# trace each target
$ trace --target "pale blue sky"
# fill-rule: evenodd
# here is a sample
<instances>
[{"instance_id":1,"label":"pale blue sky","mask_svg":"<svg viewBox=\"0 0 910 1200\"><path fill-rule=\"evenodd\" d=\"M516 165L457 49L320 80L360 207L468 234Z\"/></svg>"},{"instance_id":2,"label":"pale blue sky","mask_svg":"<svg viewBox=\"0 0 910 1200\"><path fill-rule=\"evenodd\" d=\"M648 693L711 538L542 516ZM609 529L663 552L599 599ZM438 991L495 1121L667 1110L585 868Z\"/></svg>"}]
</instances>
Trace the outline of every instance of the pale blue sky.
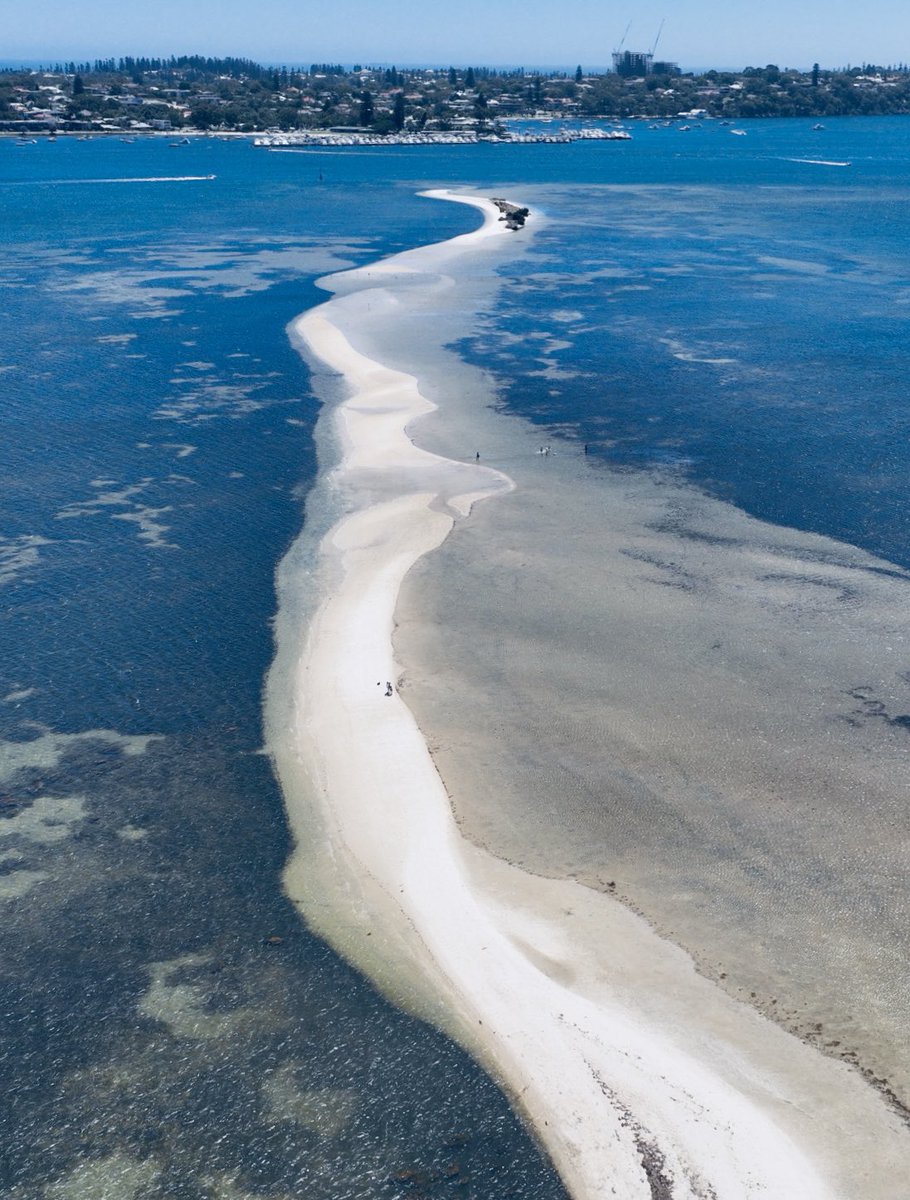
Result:
<instances>
[{"instance_id":1,"label":"pale blue sky","mask_svg":"<svg viewBox=\"0 0 910 1200\"><path fill-rule=\"evenodd\" d=\"M684 69L775 64L808 68L815 60L828 67L867 62L893 63L910 60L910 2L906 0L667 0L146 0L43 0L36 4L0 0L0 58L49 60L130 54L200 53L243 56L261 61L309 64L314 61L546 66L605 66L631 20L625 49L650 50L663 17L667 19L656 54L679 62Z\"/></svg>"}]
</instances>

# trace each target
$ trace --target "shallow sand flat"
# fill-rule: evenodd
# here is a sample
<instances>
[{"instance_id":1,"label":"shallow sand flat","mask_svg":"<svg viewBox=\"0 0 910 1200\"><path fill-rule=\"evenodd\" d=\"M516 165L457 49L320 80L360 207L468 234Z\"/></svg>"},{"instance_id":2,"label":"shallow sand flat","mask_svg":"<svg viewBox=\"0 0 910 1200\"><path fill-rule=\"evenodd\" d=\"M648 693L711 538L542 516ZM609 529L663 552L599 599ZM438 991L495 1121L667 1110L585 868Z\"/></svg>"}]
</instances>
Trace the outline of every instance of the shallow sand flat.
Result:
<instances>
[{"instance_id":1,"label":"shallow sand flat","mask_svg":"<svg viewBox=\"0 0 910 1200\"><path fill-rule=\"evenodd\" d=\"M851 1053L906 1101L909 1097L905 801L907 732L895 719L910 709L900 652L908 583L902 573L842 545L765 526L692 493L631 478L547 478L533 461L515 493L475 516L407 581L398 615L407 698L427 736L467 836L537 873L572 876L603 890L609 885L694 954L702 969L832 1053Z\"/></svg>"},{"instance_id":2,"label":"shallow sand flat","mask_svg":"<svg viewBox=\"0 0 910 1200\"><path fill-rule=\"evenodd\" d=\"M694 973L691 961L616 902L572 881L543 881L498 861L458 837L443 788L417 727L399 695L383 696L382 683L398 677L390 639L399 586L410 566L444 537L470 497L504 488L502 478L473 464L457 467L401 445L388 418L397 393L404 424L421 408L412 382L370 366L321 325L331 306L310 318L311 350L345 373L358 392L339 422L346 457L332 475L349 513L322 539L322 574L328 585L302 655L292 629L280 623L279 660L270 690L270 736L299 844L287 883L310 923L377 979L391 995L452 1031L495 1071L530 1117L575 1195L651 1196L663 1176L672 1196L899 1195L891 1186L906 1159L905 1134L877 1097L843 1066L824 1059ZM488 761L475 799L498 795L512 764L484 746ZM437 702L428 709L438 759L442 736L469 728ZM411 658L420 644L411 587L401 646ZM500 716L492 689L479 715L509 733L509 704ZM461 546L481 514L506 503L502 497L480 506L450 542ZM444 770L450 787L472 777L457 770L458 753ZM369 454L373 418L381 427L374 461ZM426 253L427 269L445 265L446 254ZM418 693L420 668L414 665L407 695ZM465 658L473 662L486 648L479 642Z\"/></svg>"},{"instance_id":3,"label":"shallow sand flat","mask_svg":"<svg viewBox=\"0 0 910 1200\"><path fill-rule=\"evenodd\" d=\"M903 892L906 844L900 835L900 744L889 765L865 753L851 766L840 759L829 736L815 750L797 735L778 745L797 719L825 720L800 709L799 696L777 694L775 669L767 680L752 662L747 684L699 665L718 638L717 616L700 612L702 639L673 619L671 602L637 600L604 573L595 573L579 598L571 580L597 544L584 537L597 516L592 497L570 509L568 489L553 488L554 522L572 512L579 537L534 550L543 518L520 484L514 493L479 508L440 550L417 566L403 588L396 644L403 668L402 690L428 740L465 836L533 872L554 877L551 893L539 881L529 887L572 941L574 952L540 956L541 968L578 982L587 964L637 1011L654 1014L659 1024L686 1030L681 1044L704 1048L714 1032L746 1041L765 1070L790 1062L806 1086L802 1101L789 1101L847 1195L902 1197L910 1185L910 1142L906 1128L855 1075L829 1073L833 1066L757 1017L754 1024L721 1001L716 986L689 989L665 942L645 936L644 924L617 929L610 884L698 955L698 963L743 999L759 1003L804 1035L861 1049L863 1060L898 1090L906 1077ZM887 627L902 618L889 606L888 581L872 573L878 619ZM553 620L553 613L575 595L588 610L588 620ZM800 649L807 662L827 648L828 630ZM857 635L855 667L868 679L867 640ZM785 651L767 652L786 665L800 643L797 629ZM750 590L744 571L735 588L738 607ZM842 694L828 681L815 706ZM808 671L801 681L812 695L822 686ZM656 598L677 593L654 582ZM859 820L851 795L868 805ZM559 881L564 875L586 881L589 887ZM769 631L757 626L755 648ZM639 516L646 497L635 496Z\"/></svg>"}]
</instances>

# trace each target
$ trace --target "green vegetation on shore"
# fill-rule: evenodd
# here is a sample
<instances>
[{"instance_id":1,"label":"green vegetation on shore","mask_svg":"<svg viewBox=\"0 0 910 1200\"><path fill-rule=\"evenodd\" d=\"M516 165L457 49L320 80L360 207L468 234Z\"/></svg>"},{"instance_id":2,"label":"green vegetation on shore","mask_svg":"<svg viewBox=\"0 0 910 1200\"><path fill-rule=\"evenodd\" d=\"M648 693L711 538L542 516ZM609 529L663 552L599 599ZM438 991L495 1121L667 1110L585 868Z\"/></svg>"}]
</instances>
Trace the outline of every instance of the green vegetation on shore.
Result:
<instances>
[{"instance_id":1,"label":"green vegetation on shore","mask_svg":"<svg viewBox=\"0 0 910 1200\"><path fill-rule=\"evenodd\" d=\"M485 68L406 69L313 64L308 70L268 67L244 59L185 56L167 59L133 57L58 64L47 69L0 71L0 130L8 132L56 129L78 131L154 130L289 131L354 126L377 133L432 130L489 129L509 117L600 118L671 118L700 115L725 118L904 114L910 112L910 68L873 66L804 72L768 66L734 72L712 71L687 75L671 69L638 77L609 73L545 73Z\"/></svg>"}]
</instances>

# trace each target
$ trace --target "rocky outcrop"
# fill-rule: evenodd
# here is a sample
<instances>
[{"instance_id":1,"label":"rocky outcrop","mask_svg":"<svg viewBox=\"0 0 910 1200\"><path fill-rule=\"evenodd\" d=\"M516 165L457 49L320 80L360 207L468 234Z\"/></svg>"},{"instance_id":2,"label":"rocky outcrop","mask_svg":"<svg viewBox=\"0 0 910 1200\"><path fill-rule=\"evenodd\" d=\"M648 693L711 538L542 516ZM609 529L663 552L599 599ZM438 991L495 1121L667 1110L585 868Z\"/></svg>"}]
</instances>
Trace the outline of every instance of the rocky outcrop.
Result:
<instances>
[{"instance_id":1,"label":"rocky outcrop","mask_svg":"<svg viewBox=\"0 0 910 1200\"><path fill-rule=\"evenodd\" d=\"M529 215L529 208L521 207L501 198L491 198L491 202L503 213L500 219L506 223L506 228L515 231L521 229Z\"/></svg>"}]
</instances>

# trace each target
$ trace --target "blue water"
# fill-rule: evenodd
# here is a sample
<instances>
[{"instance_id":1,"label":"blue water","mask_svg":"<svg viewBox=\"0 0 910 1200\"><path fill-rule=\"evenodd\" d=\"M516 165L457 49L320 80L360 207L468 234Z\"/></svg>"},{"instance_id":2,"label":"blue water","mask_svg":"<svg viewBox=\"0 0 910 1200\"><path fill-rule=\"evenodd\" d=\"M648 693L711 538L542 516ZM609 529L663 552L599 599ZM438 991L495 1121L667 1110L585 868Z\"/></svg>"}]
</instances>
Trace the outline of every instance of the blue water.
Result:
<instances>
[{"instance_id":1,"label":"blue water","mask_svg":"<svg viewBox=\"0 0 910 1200\"><path fill-rule=\"evenodd\" d=\"M320 182L313 164L210 140L190 147L63 140L20 148L0 142L0 515L0 941L0 1052L6 1100L0 1118L0 1192L35 1197L50 1183L100 1196L144 1194L196 1200L213 1194L312 1195L340 1200L403 1194L560 1197L563 1189L493 1084L444 1037L393 1010L307 931L280 891L280 876L289 848L280 796L261 748L261 686L272 655L275 566L299 529L315 462L312 433L317 410L306 369L286 338L286 322L325 295L313 283L322 274L470 228L474 217L461 206L427 202L386 177L387 164L338 160ZM164 182L181 175L218 177Z\"/></svg>"},{"instance_id":2,"label":"blue water","mask_svg":"<svg viewBox=\"0 0 910 1200\"><path fill-rule=\"evenodd\" d=\"M511 325L568 341L548 355L542 338L536 355L490 336L474 349L506 381L502 396L508 407L588 444L589 454L617 465L668 468L767 520L835 536L903 564L910 565L910 528L906 499L910 421L906 399L908 317L910 313L909 125L896 121L843 123L815 132L805 123L750 123L746 139L730 137L725 127L651 133L676 145L698 137L696 156L666 163L662 179L654 168L603 185L548 188L539 197L553 219L509 283ZM696 162L703 168L697 184L690 179Z\"/></svg>"},{"instance_id":3,"label":"blue water","mask_svg":"<svg viewBox=\"0 0 910 1200\"><path fill-rule=\"evenodd\" d=\"M315 470L311 381L283 332L289 319L321 299L318 276L472 228L478 217L465 207L417 198L417 190L448 182L513 193L548 216L517 270L504 265L509 321L464 341L463 354L496 371L502 407L541 423L550 438L588 446L592 461L678 474L766 519L835 535L910 566L905 367L910 126L899 118L826 122L749 122L745 139L714 123L690 130L635 128L633 142L560 146L419 148L280 154L210 138L173 149L166 141L0 141L0 700L0 816L10 823L1 842L3 1069L9 1098L0 1132L0 1189L30 1195L55 1179L78 1183L86 1162L111 1176L132 1171L154 1195L197 1198L232 1177L255 1195L393 1196L419 1185L424 1195L559 1197L562 1189L494 1087L444 1038L393 1011L304 929L279 891L287 844L280 799L261 749L261 683L272 653L273 570L303 521L303 500ZM124 737L156 735L140 754Z\"/></svg>"}]
</instances>

